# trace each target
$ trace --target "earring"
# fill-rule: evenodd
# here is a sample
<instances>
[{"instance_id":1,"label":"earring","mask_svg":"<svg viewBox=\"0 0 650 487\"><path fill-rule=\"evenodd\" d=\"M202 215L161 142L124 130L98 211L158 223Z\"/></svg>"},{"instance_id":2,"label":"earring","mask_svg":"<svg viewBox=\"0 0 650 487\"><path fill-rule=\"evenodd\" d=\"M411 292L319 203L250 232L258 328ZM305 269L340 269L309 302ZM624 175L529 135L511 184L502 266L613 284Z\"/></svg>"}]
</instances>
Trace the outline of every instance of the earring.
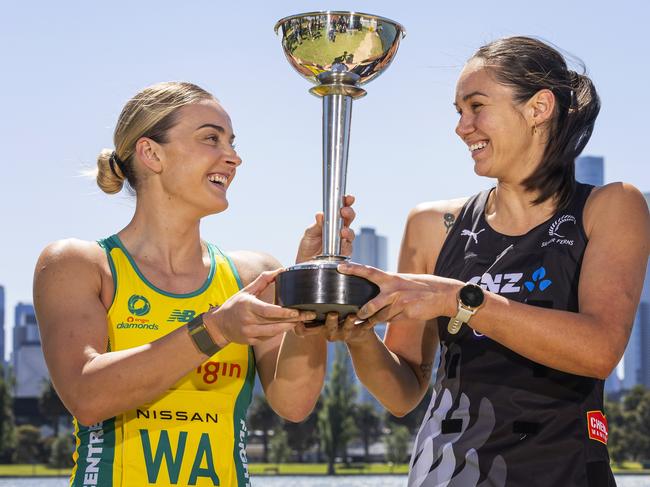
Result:
<instances>
[{"instance_id":1,"label":"earring","mask_svg":"<svg viewBox=\"0 0 650 487\"><path fill-rule=\"evenodd\" d=\"M532 133L534 136L537 132L537 125L535 124L532 129Z\"/></svg>"}]
</instances>

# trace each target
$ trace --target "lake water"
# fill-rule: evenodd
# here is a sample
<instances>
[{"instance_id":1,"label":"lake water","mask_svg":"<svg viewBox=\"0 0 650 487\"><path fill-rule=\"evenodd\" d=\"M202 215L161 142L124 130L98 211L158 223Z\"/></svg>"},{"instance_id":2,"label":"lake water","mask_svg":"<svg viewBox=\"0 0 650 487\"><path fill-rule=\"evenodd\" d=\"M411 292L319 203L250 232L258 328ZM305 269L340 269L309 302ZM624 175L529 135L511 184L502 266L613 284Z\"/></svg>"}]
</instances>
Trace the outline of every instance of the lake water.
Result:
<instances>
[{"instance_id":1,"label":"lake water","mask_svg":"<svg viewBox=\"0 0 650 487\"><path fill-rule=\"evenodd\" d=\"M292 476L254 477L252 485L256 487L284 487L288 486L295 487L402 487L406 485L406 476L363 476L338 476L334 477L318 476ZM68 478L26 478L14 479L6 478L0 480L0 487L68 487ZM617 487L650 487L650 476L632 475L616 476Z\"/></svg>"}]
</instances>

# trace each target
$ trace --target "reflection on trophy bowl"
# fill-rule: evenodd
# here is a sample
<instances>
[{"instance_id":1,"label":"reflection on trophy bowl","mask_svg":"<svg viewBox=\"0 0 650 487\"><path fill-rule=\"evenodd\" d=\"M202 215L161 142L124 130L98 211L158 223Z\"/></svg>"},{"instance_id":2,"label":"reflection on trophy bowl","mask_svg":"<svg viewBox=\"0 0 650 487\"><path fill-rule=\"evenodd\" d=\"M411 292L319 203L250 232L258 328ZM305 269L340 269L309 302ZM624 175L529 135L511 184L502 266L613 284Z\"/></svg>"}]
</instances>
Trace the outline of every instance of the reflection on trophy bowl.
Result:
<instances>
[{"instance_id":1,"label":"reflection on trophy bowl","mask_svg":"<svg viewBox=\"0 0 650 487\"><path fill-rule=\"evenodd\" d=\"M304 77L317 84L323 82L318 76L329 72L344 72L353 74L354 84L363 84L377 77L391 62L398 48L400 40L406 33L399 23L375 15L353 12L326 11L307 13L286 17L276 23L275 32L281 30L284 52L291 65Z\"/></svg>"},{"instance_id":2,"label":"reflection on trophy bowl","mask_svg":"<svg viewBox=\"0 0 650 487\"><path fill-rule=\"evenodd\" d=\"M286 307L316 312L317 316L313 322L306 323L306 327L322 325L328 312L337 312L340 320L352 313L356 313L361 306L379 294L379 289L377 285L363 278L342 274L337 271L337 265L343 260L324 260L319 259L290 267L276 277L276 304Z\"/></svg>"}]
</instances>

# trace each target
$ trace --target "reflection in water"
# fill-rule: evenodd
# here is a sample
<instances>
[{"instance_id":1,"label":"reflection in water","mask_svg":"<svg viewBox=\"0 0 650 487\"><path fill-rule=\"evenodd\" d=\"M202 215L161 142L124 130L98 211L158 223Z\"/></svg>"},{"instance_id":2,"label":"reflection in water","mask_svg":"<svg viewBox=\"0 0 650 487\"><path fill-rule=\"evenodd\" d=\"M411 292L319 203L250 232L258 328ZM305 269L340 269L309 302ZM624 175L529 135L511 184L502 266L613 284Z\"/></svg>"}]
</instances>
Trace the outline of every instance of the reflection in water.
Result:
<instances>
[{"instance_id":1,"label":"reflection in water","mask_svg":"<svg viewBox=\"0 0 650 487\"><path fill-rule=\"evenodd\" d=\"M293 476L253 477L252 487L285 487L289 485L293 487L402 487L406 485L407 477L403 476L338 476L334 477L320 476ZM68 487L68 478L22 478L18 479L6 478L0 478L0 487ZM650 487L650 476L633 475L616 476L617 487Z\"/></svg>"}]
</instances>

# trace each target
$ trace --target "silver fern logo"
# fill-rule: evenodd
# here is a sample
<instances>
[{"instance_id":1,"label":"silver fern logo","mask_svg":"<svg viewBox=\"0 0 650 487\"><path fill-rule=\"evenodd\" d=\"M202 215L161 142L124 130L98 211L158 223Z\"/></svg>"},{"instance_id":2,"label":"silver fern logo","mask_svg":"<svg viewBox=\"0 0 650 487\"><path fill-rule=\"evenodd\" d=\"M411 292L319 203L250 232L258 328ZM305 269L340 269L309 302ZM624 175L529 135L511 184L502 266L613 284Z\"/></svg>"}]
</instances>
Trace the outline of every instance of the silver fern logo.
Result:
<instances>
[{"instance_id":1,"label":"silver fern logo","mask_svg":"<svg viewBox=\"0 0 650 487\"><path fill-rule=\"evenodd\" d=\"M552 223L549 229L549 235L553 237L565 238L565 235L561 235L559 232L560 227L563 223L572 222L575 226L576 222L576 218L572 215L563 215Z\"/></svg>"}]
</instances>

